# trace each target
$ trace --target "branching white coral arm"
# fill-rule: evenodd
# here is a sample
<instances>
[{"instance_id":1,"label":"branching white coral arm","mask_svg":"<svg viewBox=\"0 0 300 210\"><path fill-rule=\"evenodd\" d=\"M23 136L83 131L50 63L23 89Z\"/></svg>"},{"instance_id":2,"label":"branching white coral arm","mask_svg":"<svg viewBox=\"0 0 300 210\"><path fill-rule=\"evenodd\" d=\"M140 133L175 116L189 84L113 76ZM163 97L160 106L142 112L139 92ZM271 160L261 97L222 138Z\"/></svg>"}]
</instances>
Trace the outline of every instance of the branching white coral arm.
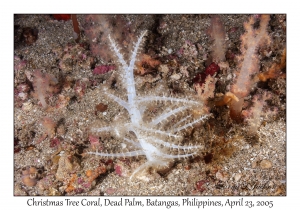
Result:
<instances>
[{"instance_id":1,"label":"branching white coral arm","mask_svg":"<svg viewBox=\"0 0 300 210\"><path fill-rule=\"evenodd\" d=\"M91 154L103 157L129 157L136 156L145 155L145 153L141 150L136 150L138 151L134 151L122 153L109 153L93 152L87 152L87 154Z\"/></svg>"},{"instance_id":2,"label":"branching white coral arm","mask_svg":"<svg viewBox=\"0 0 300 210\"><path fill-rule=\"evenodd\" d=\"M165 147L176 149L185 149L183 150L198 149L204 147L200 145L190 146L182 146L167 142L157 138L151 141L153 141L153 142L163 145Z\"/></svg>"},{"instance_id":3,"label":"branching white coral arm","mask_svg":"<svg viewBox=\"0 0 300 210\"><path fill-rule=\"evenodd\" d=\"M173 103L184 103L190 105L201 105L201 102L197 101L188 100L183 98L178 98L162 96L148 96L146 97L142 97L144 98L140 97L137 101L139 103L143 102L158 101L167 101Z\"/></svg>"},{"instance_id":4,"label":"branching white coral arm","mask_svg":"<svg viewBox=\"0 0 300 210\"><path fill-rule=\"evenodd\" d=\"M132 144L137 147L141 148L141 146L138 142L134 142L133 140L126 138L124 138L124 140Z\"/></svg>"},{"instance_id":5,"label":"branching white coral arm","mask_svg":"<svg viewBox=\"0 0 300 210\"><path fill-rule=\"evenodd\" d=\"M191 122L179 127L173 129L172 131L175 133L177 132L185 129L192 126L197 123L201 121L203 121L209 117L210 116L212 115L210 114L202 116L201 117Z\"/></svg>"},{"instance_id":6,"label":"branching white coral arm","mask_svg":"<svg viewBox=\"0 0 300 210\"><path fill-rule=\"evenodd\" d=\"M117 57L118 57L119 61L123 67L123 68L127 68L128 66L125 61L122 54L120 52L115 42L110 36L110 34L108 37L111 44L111 46Z\"/></svg>"},{"instance_id":7,"label":"branching white coral arm","mask_svg":"<svg viewBox=\"0 0 300 210\"><path fill-rule=\"evenodd\" d=\"M188 108L187 106L180 106L182 107L178 107L178 108L162 114L153 120L150 124L154 126L155 125L156 125L164 120L165 120L169 117L178 113L179 112L184 110Z\"/></svg>"},{"instance_id":8,"label":"branching white coral arm","mask_svg":"<svg viewBox=\"0 0 300 210\"><path fill-rule=\"evenodd\" d=\"M155 129L147 128L140 126L139 128L140 130L148 132L154 134L154 133L166 136L177 138L181 138L181 136L172 134L168 132Z\"/></svg>"},{"instance_id":9,"label":"branching white coral arm","mask_svg":"<svg viewBox=\"0 0 300 210\"><path fill-rule=\"evenodd\" d=\"M175 128L183 122L185 121L192 116L191 114L183 118L172 126L171 129L167 130L170 131Z\"/></svg>"},{"instance_id":10,"label":"branching white coral arm","mask_svg":"<svg viewBox=\"0 0 300 210\"><path fill-rule=\"evenodd\" d=\"M189 154L185 154L179 155L180 154L175 155L163 154L163 158L174 159L179 158L183 158L190 157L196 155L196 152L194 152Z\"/></svg>"},{"instance_id":11,"label":"branching white coral arm","mask_svg":"<svg viewBox=\"0 0 300 210\"><path fill-rule=\"evenodd\" d=\"M111 98L121 106L125 108L128 112L130 112L129 108L129 104L125 101L118 97L112 94L105 92L107 93L105 94Z\"/></svg>"},{"instance_id":12,"label":"branching white coral arm","mask_svg":"<svg viewBox=\"0 0 300 210\"><path fill-rule=\"evenodd\" d=\"M135 44L134 49L131 56L129 67L128 69L134 69L134 66L137 54L140 46L143 39L143 38L147 32L148 31L143 31L138 39L138 40Z\"/></svg>"}]
</instances>

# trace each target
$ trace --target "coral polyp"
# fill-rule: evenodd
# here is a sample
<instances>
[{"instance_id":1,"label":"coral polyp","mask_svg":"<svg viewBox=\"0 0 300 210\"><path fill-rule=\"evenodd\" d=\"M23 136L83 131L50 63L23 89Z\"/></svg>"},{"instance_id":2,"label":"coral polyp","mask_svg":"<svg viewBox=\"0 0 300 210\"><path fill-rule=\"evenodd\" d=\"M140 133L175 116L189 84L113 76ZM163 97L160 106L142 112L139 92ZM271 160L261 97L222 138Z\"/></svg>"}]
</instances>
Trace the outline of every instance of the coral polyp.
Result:
<instances>
[{"instance_id":1,"label":"coral polyp","mask_svg":"<svg viewBox=\"0 0 300 210\"><path fill-rule=\"evenodd\" d=\"M120 64L118 75L121 79L122 85L126 90L127 95L127 99L123 99L111 93L108 88L103 88L107 97L116 102L128 112L129 118L123 122L119 122L114 124L100 127L92 127L91 130L92 133L100 134L106 132L110 133L113 137L133 146L135 150L117 153L89 152L87 153L107 157L124 157L139 156L143 155L147 157L147 162L143 164L132 173L131 178L138 172L150 167L159 168L166 168L173 159L190 157L196 154L198 150L203 147L200 145L180 145L183 139L183 135L182 131L206 120L210 115L199 115L193 118L192 111L201 108L203 105L201 101L196 99L192 100L188 97L182 98L151 93L143 95L141 94L138 95L135 85L134 72L137 55L146 32L142 32L134 46L131 56L130 61L126 62L118 47L113 39L109 38L112 49L117 57ZM166 109L160 114L147 120L144 116L145 112L145 108L154 103L161 103L165 105Z\"/></svg>"}]
</instances>

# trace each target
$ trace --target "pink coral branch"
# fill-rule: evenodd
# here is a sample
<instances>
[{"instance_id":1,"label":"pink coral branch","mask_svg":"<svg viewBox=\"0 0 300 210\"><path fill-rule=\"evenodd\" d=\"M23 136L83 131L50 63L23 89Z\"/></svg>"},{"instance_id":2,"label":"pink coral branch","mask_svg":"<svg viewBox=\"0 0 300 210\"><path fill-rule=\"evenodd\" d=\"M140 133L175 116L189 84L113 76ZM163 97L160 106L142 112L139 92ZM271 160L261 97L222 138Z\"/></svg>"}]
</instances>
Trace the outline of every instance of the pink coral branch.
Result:
<instances>
[{"instance_id":1,"label":"pink coral branch","mask_svg":"<svg viewBox=\"0 0 300 210\"><path fill-rule=\"evenodd\" d=\"M225 42L225 31L224 26L219 16L217 15L213 15L211 19L211 24L207 32L211 37L211 38L213 41L212 49L212 53L213 61L215 61L217 63L221 62L225 60L225 49L226 51Z\"/></svg>"},{"instance_id":2,"label":"pink coral branch","mask_svg":"<svg viewBox=\"0 0 300 210\"><path fill-rule=\"evenodd\" d=\"M272 116L277 113L277 110L276 109L272 111L270 109L266 109L266 105L267 105L266 101L271 98L271 94L267 92L264 92L261 96L259 95L255 95L253 98L252 103L253 101L253 106L248 110L247 111L243 111L243 114L246 119L246 121L248 124L248 132L251 133L255 133L261 124L261 118L264 114L263 113L269 117Z\"/></svg>"},{"instance_id":3,"label":"pink coral branch","mask_svg":"<svg viewBox=\"0 0 300 210\"><path fill-rule=\"evenodd\" d=\"M48 104L47 105L46 98L47 94L57 92L57 88L55 86L57 83L58 82L54 76L46 73L44 74L42 74L40 70L36 70L33 75L34 76L33 81L34 91L35 89L34 95L40 102L42 104L43 108L47 108Z\"/></svg>"},{"instance_id":4,"label":"pink coral branch","mask_svg":"<svg viewBox=\"0 0 300 210\"><path fill-rule=\"evenodd\" d=\"M244 97L248 96L255 82L252 79L252 75L258 73L259 69L259 59L257 53L259 47L265 45L270 45L270 38L267 32L267 28L268 24L270 18L269 15L262 15L260 22L260 29L254 29L253 26L255 20L253 16L249 19L249 22L244 23L244 27L246 31L241 37L241 56L238 56L238 69L236 73L237 77L234 83L231 87L231 92L236 95L239 99L239 101L232 101L230 108L230 114L231 118L237 121L241 121L241 113L244 100Z\"/></svg>"}]
</instances>

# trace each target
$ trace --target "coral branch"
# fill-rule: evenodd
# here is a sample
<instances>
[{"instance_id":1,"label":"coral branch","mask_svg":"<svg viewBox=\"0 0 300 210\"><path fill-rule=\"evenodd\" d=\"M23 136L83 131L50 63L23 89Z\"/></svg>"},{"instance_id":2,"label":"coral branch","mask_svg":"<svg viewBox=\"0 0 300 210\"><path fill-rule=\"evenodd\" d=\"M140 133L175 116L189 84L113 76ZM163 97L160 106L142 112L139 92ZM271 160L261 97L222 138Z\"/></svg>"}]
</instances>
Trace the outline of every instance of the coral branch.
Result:
<instances>
[{"instance_id":1,"label":"coral branch","mask_svg":"<svg viewBox=\"0 0 300 210\"><path fill-rule=\"evenodd\" d=\"M271 94L267 92L264 92L261 96L259 95L255 95L253 98L253 105L249 110L243 111L243 114L248 124L248 133L250 134L254 134L257 130L261 124L261 118L263 115L263 110L266 106L266 101L271 98ZM276 109L273 111L272 111L268 109L265 109L264 111L266 116L267 115L271 116L274 115L277 111Z\"/></svg>"},{"instance_id":2,"label":"coral branch","mask_svg":"<svg viewBox=\"0 0 300 210\"><path fill-rule=\"evenodd\" d=\"M259 72L259 59L257 53L259 47L270 44L270 38L267 32L267 28L268 24L270 18L269 15L262 15L260 22L260 29L254 29L253 27L255 20L253 16L243 25L246 31L241 37L241 50L242 54L238 58L238 66L237 77L234 84L231 87L231 92L240 99L237 101L232 101L230 108L230 114L231 118L239 122L241 121L241 113L244 100L244 97L248 96L251 88L253 87L254 83L251 76Z\"/></svg>"},{"instance_id":3,"label":"coral branch","mask_svg":"<svg viewBox=\"0 0 300 210\"><path fill-rule=\"evenodd\" d=\"M225 31L224 26L219 16L217 15L213 15L211 19L211 24L209 30L208 28L208 33L213 41L212 49L212 53L213 61L215 61L217 63L221 62L225 60Z\"/></svg>"},{"instance_id":4,"label":"coral branch","mask_svg":"<svg viewBox=\"0 0 300 210\"><path fill-rule=\"evenodd\" d=\"M116 102L127 111L129 115L129 119L110 126L103 125L103 128L92 127L91 132L99 133L108 131L111 135L125 143L135 146L139 150L114 153L92 152L87 153L92 154L104 157L104 156L111 157L134 156L145 155L148 161L136 169L131 176L131 178L139 171L149 167L162 168L169 166L170 161L177 158L187 158L195 155L197 150L203 147L200 145L190 145L182 146L174 144L183 140L181 131L193 126L198 123L202 122L211 115L196 116L195 119L189 120L192 116L188 112L196 107L197 109L202 108L203 104L202 100L191 100L188 97L182 98L168 96L146 95L145 96L137 95L136 90L134 76L134 70L137 65L135 64L139 49L146 32L143 31L134 46L129 62L126 62L117 45L113 39L109 37L111 47L115 54L120 64L120 69L116 72L122 79L122 86L126 89L127 97L127 101L120 98L108 92L108 88L103 88L107 96ZM149 122L144 120L144 116L147 105L153 104L153 102L164 102L160 104L173 104L159 115L155 117ZM215 81L210 75L208 81L205 85L207 89L211 82L214 87ZM175 124L171 122L171 115L173 120L179 121L171 129L165 128L171 124ZM160 89L155 91L160 94ZM205 93L208 97L212 94ZM187 117L183 116L187 113Z\"/></svg>"},{"instance_id":5,"label":"coral branch","mask_svg":"<svg viewBox=\"0 0 300 210\"><path fill-rule=\"evenodd\" d=\"M33 75L34 77L33 81L34 91L35 89L34 95L40 102L42 104L43 108L47 108L48 105L46 101L46 97L51 93L53 93L57 92L57 88L55 86L58 82L55 77L51 75L46 73L44 74L42 74L40 70L36 70Z\"/></svg>"}]
</instances>

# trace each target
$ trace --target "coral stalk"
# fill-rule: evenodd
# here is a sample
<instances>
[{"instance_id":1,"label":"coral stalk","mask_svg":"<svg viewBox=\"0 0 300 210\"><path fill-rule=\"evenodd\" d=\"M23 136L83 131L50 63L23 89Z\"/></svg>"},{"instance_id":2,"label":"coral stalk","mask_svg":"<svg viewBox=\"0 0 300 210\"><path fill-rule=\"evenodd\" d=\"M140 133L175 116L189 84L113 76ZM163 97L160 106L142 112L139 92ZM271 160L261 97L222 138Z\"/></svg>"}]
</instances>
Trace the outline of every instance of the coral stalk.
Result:
<instances>
[{"instance_id":1,"label":"coral stalk","mask_svg":"<svg viewBox=\"0 0 300 210\"><path fill-rule=\"evenodd\" d=\"M127 99L123 99L108 92L108 88L104 88L106 95L113 100L126 109L129 114L129 120L109 126L97 127L92 127L90 131L99 135L99 133L110 133L114 138L119 139L125 143L134 147L133 151L127 151L115 153L101 152L88 152L88 154L92 154L104 157L126 157L145 155L148 161L140 166L132 173L131 178L139 171L152 167L157 169L167 167L172 160L178 158L186 158L195 155L197 150L201 149L203 145L182 145L174 144L183 140L182 132L190 127L194 127L195 124L200 123L207 119L210 115L197 116L194 120L188 112L203 106L203 102L198 100L191 100L188 98L180 98L168 96L162 96L151 94L143 96L137 94L134 77L135 64L139 49L146 33L144 30L141 34L134 46L129 62L125 61L123 56L117 46L114 40L109 36L111 47L119 61L121 68L117 71L122 82L122 86L126 89ZM154 103L158 103L169 104L166 110L156 117L149 121L144 120L145 107ZM170 122L178 118L178 122L174 124Z\"/></svg>"}]
</instances>

